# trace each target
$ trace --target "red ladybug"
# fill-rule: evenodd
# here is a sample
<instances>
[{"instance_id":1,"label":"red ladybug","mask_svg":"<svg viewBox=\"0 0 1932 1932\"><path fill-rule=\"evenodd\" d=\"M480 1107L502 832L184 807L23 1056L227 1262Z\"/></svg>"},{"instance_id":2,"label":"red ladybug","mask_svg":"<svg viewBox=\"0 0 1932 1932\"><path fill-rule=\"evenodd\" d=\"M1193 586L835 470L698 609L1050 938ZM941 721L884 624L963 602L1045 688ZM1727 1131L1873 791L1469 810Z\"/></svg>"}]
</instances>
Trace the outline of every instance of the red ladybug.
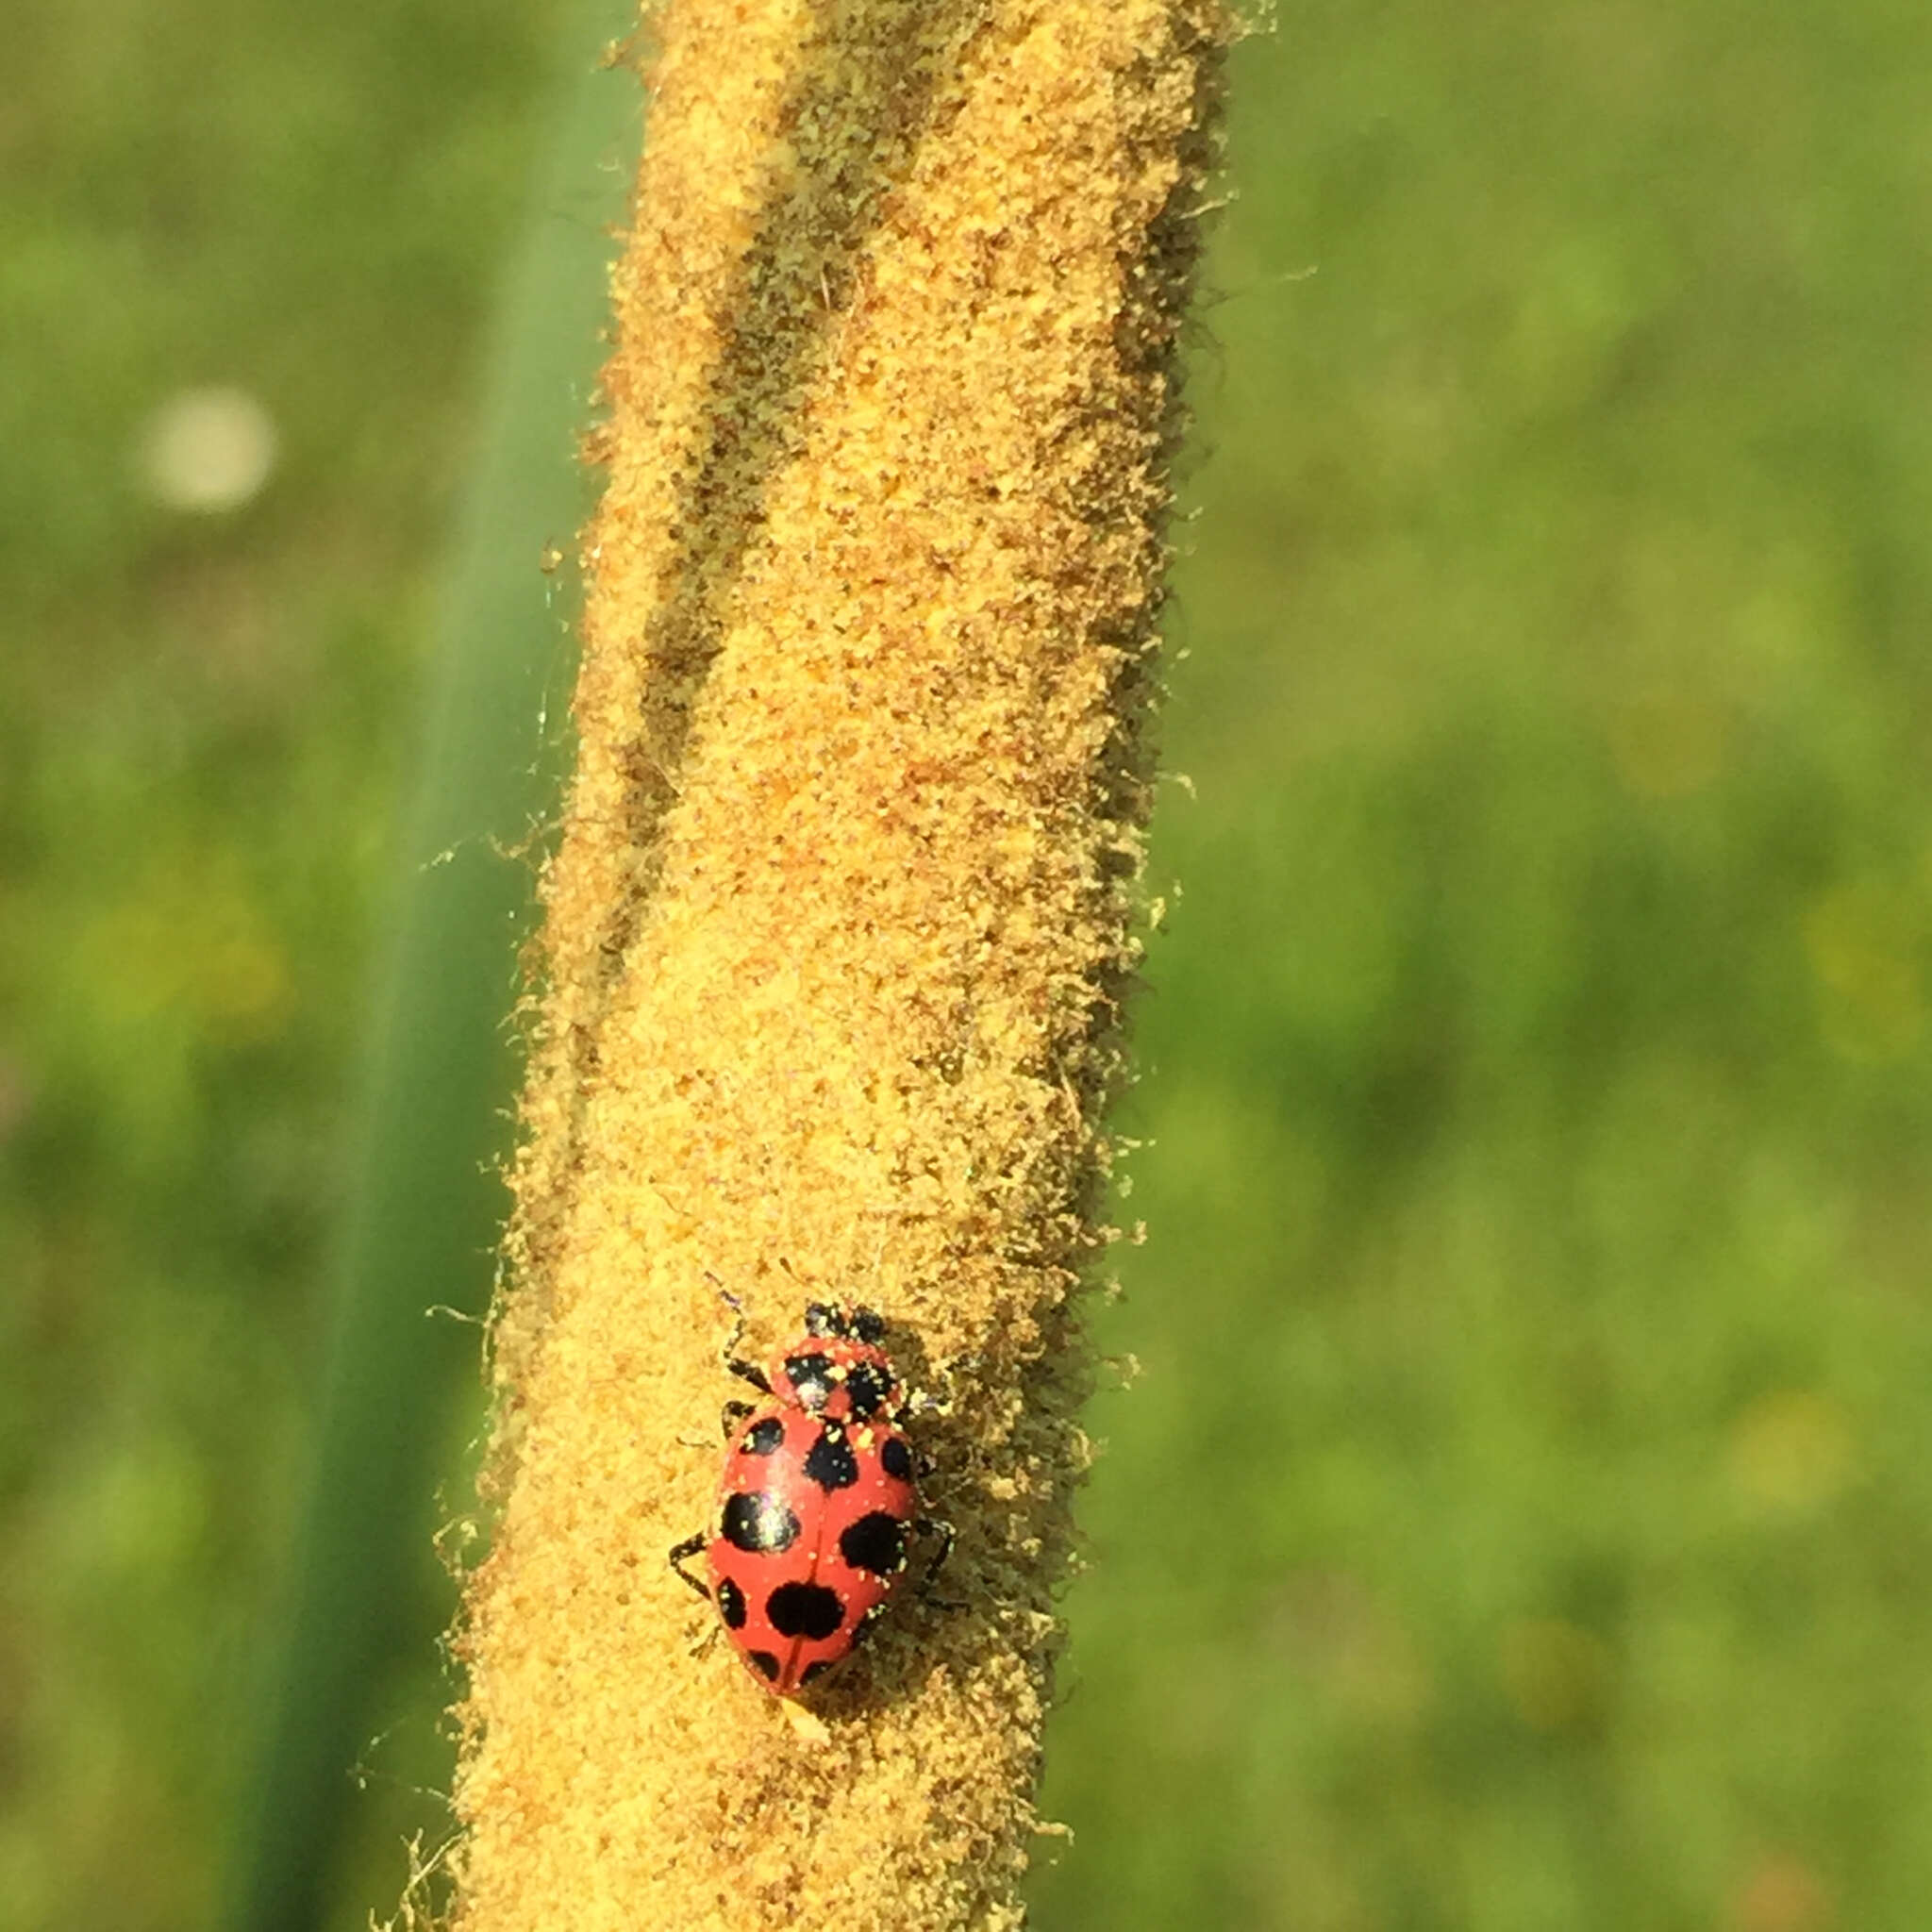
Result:
<instances>
[{"instance_id":1,"label":"red ladybug","mask_svg":"<svg viewBox=\"0 0 1932 1932\"><path fill-rule=\"evenodd\" d=\"M883 1321L870 1308L813 1303L805 1311L805 1333L762 1370L726 1351L727 1369L762 1391L764 1401L725 1405L726 1449L714 1527L677 1543L669 1554L672 1566L694 1591L715 1603L730 1641L768 1690L783 1695L811 1682L848 1654L866 1632L907 1568L908 1529L941 1539L926 1577L936 1574L951 1548L952 1531L920 1514L913 1451L901 1427L906 1393L882 1344ZM706 1553L709 1586L684 1566L702 1550Z\"/></svg>"}]
</instances>

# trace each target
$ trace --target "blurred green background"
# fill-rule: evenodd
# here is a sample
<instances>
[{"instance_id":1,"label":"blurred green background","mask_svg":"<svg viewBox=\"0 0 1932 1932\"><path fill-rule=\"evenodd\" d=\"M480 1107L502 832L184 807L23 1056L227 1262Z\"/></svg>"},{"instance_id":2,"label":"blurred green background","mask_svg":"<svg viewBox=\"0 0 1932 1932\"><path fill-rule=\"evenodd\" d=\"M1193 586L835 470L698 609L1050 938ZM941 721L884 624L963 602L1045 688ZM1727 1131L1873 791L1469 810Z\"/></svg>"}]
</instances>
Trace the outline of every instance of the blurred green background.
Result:
<instances>
[{"instance_id":1,"label":"blurred green background","mask_svg":"<svg viewBox=\"0 0 1932 1932\"><path fill-rule=\"evenodd\" d=\"M1167 902L1141 1011L1125 1295L1099 1325L1145 1373L1094 1405L1093 1572L1070 1593L1069 1696L1053 1725L1036 1921L1049 1929L1241 1925L1311 1932L1546 1932L1549 1927L1920 1932L1932 1910L1932 1464L1926 970L1931 966L1932 14L1900 4L1295 5L1236 55L1231 180L1199 312L1167 760L1150 888ZM638 118L631 82L583 76L602 29L568 0L13 0L0 99L0 1927L125 1931L210 1924L258 1809L331 1324L364 1109L357 1053L413 1030L371 993L448 874L504 929L476 972L506 996L526 831L554 713L568 588L538 568L576 514L564 457L587 412L595 284ZM410 1410L423 1461L380 1574L339 1821L275 1923L359 1928L401 1886L403 1832L437 1828L444 1585L425 1539L474 1424L474 1336L438 1324ZM470 639L477 597L511 615L515 759L499 791L431 795L439 637ZM481 1236L411 1287L405 1314L488 1291ZM502 1042L486 1024L464 1067L428 1058L420 1104L498 1074ZM518 447L552 467L517 501Z\"/></svg>"}]
</instances>

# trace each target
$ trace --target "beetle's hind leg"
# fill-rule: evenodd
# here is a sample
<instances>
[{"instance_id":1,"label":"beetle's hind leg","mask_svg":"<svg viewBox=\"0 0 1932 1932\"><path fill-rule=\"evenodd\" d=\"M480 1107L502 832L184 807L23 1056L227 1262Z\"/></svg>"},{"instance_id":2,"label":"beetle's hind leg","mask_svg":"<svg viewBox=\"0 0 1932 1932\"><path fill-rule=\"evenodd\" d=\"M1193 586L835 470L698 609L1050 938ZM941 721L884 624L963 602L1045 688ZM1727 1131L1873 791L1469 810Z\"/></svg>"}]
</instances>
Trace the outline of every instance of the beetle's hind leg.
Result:
<instances>
[{"instance_id":1,"label":"beetle's hind leg","mask_svg":"<svg viewBox=\"0 0 1932 1932\"><path fill-rule=\"evenodd\" d=\"M921 1515L912 1525L917 1535L938 1539L938 1546L916 1587L919 1596L938 1608L952 1610L964 1609L964 1604L934 1596L931 1589L954 1551L958 1533L952 1523Z\"/></svg>"}]
</instances>

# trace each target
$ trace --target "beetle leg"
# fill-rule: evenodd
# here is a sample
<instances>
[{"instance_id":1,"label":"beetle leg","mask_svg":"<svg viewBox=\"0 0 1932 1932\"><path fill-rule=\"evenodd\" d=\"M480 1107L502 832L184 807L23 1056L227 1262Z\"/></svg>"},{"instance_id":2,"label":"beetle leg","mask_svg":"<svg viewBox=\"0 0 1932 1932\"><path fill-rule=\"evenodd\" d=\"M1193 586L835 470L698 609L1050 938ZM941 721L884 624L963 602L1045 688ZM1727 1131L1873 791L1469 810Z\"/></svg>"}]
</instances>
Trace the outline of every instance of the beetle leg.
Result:
<instances>
[{"instance_id":1,"label":"beetle leg","mask_svg":"<svg viewBox=\"0 0 1932 1932\"><path fill-rule=\"evenodd\" d=\"M763 1371L756 1364L727 1354L725 1360L725 1365L729 1373L746 1381L768 1396L773 1393L770 1382Z\"/></svg>"},{"instance_id":2,"label":"beetle leg","mask_svg":"<svg viewBox=\"0 0 1932 1932\"><path fill-rule=\"evenodd\" d=\"M917 1587L919 1595L939 1608L958 1610L965 1607L961 1604L934 1597L931 1593L933 1584L952 1554L957 1539L956 1527L949 1522L922 1516L912 1524L916 1534L938 1538L939 1545Z\"/></svg>"},{"instance_id":3,"label":"beetle leg","mask_svg":"<svg viewBox=\"0 0 1932 1932\"><path fill-rule=\"evenodd\" d=\"M708 1538L701 1532L677 1542L669 1552L670 1566L693 1591L708 1601L711 1600L711 1591L685 1567L685 1563L704 1550Z\"/></svg>"},{"instance_id":4,"label":"beetle leg","mask_svg":"<svg viewBox=\"0 0 1932 1932\"><path fill-rule=\"evenodd\" d=\"M754 1405L741 1400L732 1400L724 1403L722 1407L721 1420L724 1437L729 1441L746 1417L753 1412Z\"/></svg>"},{"instance_id":5,"label":"beetle leg","mask_svg":"<svg viewBox=\"0 0 1932 1932\"><path fill-rule=\"evenodd\" d=\"M757 1364L738 1357L737 1351L744 1335L746 1320L741 1305L728 1294L724 1297L736 1312L737 1320L732 1333L723 1350L724 1364L729 1373L750 1383L763 1393L769 1395L773 1392L769 1381L764 1373Z\"/></svg>"}]
</instances>

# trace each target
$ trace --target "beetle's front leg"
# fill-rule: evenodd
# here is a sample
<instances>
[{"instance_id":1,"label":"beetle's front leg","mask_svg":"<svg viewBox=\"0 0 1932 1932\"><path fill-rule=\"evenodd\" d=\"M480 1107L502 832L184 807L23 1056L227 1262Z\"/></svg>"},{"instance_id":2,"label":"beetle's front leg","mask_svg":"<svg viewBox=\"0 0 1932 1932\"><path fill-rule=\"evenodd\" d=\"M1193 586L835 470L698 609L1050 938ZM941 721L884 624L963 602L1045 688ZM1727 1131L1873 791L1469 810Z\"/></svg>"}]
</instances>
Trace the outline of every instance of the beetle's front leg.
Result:
<instances>
[{"instance_id":1,"label":"beetle's front leg","mask_svg":"<svg viewBox=\"0 0 1932 1932\"><path fill-rule=\"evenodd\" d=\"M733 1309L737 1317L735 1326L722 1352L725 1367L734 1375L748 1382L768 1396L773 1392L769 1380L762 1370L757 1364L740 1357L737 1352L742 1341L747 1324L742 1306L738 1299L721 1289L721 1295Z\"/></svg>"},{"instance_id":2,"label":"beetle's front leg","mask_svg":"<svg viewBox=\"0 0 1932 1932\"><path fill-rule=\"evenodd\" d=\"M773 1393L770 1382L762 1369L754 1363L726 1354L725 1365L729 1373L749 1383L768 1397Z\"/></svg>"}]
</instances>

